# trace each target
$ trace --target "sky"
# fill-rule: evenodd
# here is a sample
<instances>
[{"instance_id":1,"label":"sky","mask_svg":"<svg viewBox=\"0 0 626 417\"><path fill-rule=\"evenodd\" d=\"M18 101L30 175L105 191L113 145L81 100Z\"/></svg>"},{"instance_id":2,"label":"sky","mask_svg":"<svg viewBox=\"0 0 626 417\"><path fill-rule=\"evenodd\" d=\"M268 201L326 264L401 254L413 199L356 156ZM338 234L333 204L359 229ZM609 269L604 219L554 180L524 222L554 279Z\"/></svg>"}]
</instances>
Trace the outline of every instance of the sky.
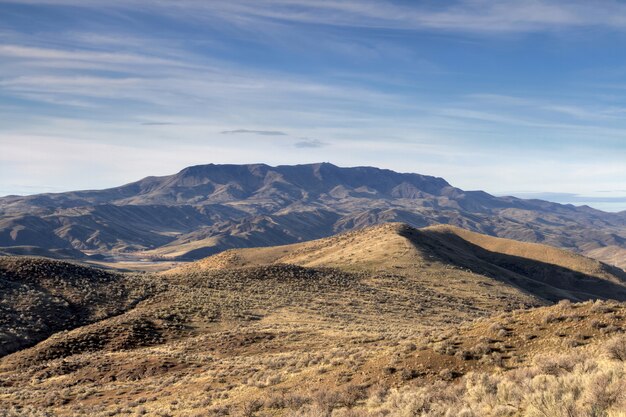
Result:
<instances>
[{"instance_id":1,"label":"sky","mask_svg":"<svg viewBox=\"0 0 626 417\"><path fill-rule=\"evenodd\" d=\"M0 195L51 192L112 187L152 175L170 175L189 165L212 163L266 163L270 165L327 162L342 166L374 166L441 177L466 190L482 189L493 194L541 198L617 211L626 209L626 2L614 1L468 0L464 1L160 0L0 0Z\"/></svg>"}]
</instances>

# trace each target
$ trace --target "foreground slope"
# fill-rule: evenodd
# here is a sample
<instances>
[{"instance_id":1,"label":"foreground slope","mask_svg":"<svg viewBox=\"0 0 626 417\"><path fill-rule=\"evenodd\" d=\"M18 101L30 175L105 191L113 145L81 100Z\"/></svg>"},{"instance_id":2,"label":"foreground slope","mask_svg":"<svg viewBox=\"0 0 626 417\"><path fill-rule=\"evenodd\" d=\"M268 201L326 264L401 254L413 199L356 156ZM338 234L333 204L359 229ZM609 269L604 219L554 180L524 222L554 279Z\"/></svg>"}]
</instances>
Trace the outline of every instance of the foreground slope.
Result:
<instances>
[{"instance_id":1,"label":"foreground slope","mask_svg":"<svg viewBox=\"0 0 626 417\"><path fill-rule=\"evenodd\" d=\"M57 332L72 329L122 313L151 294L151 284L136 277L131 277L69 263L41 258L23 257L0 257L0 356L31 346Z\"/></svg>"},{"instance_id":2,"label":"foreground slope","mask_svg":"<svg viewBox=\"0 0 626 417\"><path fill-rule=\"evenodd\" d=\"M291 316L289 323L257 323L231 330L220 327L192 337L163 341L149 339L141 329L105 350L101 347L62 357L44 357L27 363L28 351L0 360L0 398L5 416L80 415L107 416L125 415L188 416L210 415L255 416L307 416L354 415L374 417L416 415L514 416L609 415L619 416L624 407L626 340L624 336L626 305L622 303L587 302L511 312L463 324L408 332L363 333L359 326L330 329L321 321L315 327L303 325L310 317L296 319ZM392 322L384 325L389 329L395 328Z\"/></svg>"},{"instance_id":3,"label":"foreground slope","mask_svg":"<svg viewBox=\"0 0 626 417\"><path fill-rule=\"evenodd\" d=\"M148 178L116 188L21 197L15 196L0 198L0 247L39 247L34 250L71 249L111 256L121 253L131 253L142 257L178 259L198 259L230 248L272 246L310 240L386 222L404 222L417 227L438 224L449 224L491 235L558 246L613 261L614 256L600 249L611 247L626 249L626 213L607 213L589 208L508 197L496 197L480 191L464 191L454 187L441 178L416 174L408 174L368 167L341 168L328 163L271 167L263 164L243 165L203 165L186 168L174 175Z\"/></svg>"},{"instance_id":4,"label":"foreground slope","mask_svg":"<svg viewBox=\"0 0 626 417\"><path fill-rule=\"evenodd\" d=\"M498 240L449 227L415 229L403 224L387 224L316 241L280 247L229 251L160 275L116 276L106 291L89 298L91 307L101 306L105 314L79 327L69 326L31 347L0 358L0 400L9 415L35 415L42 410L59 415L292 415L327 415L331 410L370 409L368 396L387 406L392 390L454 380L469 373L521 367L532 363L537 355L577 347L594 349L624 328L624 305L604 302L538 308L558 299L616 298L626 300L620 271L586 258L545 247ZM150 282L149 291L110 316L105 306L125 291L116 290L116 283L136 278L138 289ZM80 283L79 288L97 285L104 279L88 277L89 268L58 276L46 292ZM34 276L36 285L46 281L29 272L22 280ZM19 312L22 302L14 302L8 310ZM41 309L54 314L56 305ZM69 267L55 260L64 271Z\"/></svg>"}]
</instances>

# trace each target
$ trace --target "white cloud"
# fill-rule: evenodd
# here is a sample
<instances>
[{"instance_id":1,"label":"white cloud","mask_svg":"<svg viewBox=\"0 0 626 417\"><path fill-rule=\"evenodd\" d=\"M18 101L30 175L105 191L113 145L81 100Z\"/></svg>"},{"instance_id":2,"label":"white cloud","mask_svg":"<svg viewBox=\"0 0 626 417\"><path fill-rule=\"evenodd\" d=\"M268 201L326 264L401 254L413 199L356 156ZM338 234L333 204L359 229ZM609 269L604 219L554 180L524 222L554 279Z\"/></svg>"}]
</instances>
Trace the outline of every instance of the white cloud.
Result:
<instances>
[{"instance_id":1,"label":"white cloud","mask_svg":"<svg viewBox=\"0 0 626 417\"><path fill-rule=\"evenodd\" d=\"M67 50L17 45L0 45L0 56L22 59L33 60L41 60L45 63L52 61L77 62L82 62L106 64L161 65L181 65L178 61L142 55L111 52L103 52L80 50Z\"/></svg>"},{"instance_id":2,"label":"white cloud","mask_svg":"<svg viewBox=\"0 0 626 417\"><path fill-rule=\"evenodd\" d=\"M234 24L241 23L249 24L254 19L276 20L295 23L310 23L343 26L388 28L393 29L459 31L482 33L505 32L527 32L562 29L571 27L600 26L623 30L626 22L626 5L618 1L608 0L593 2L579 0L571 1L538 0L530 1L504 0L500 1L486 0L467 0L454 2L402 4L394 1L350 0L339 1L321 0L313 2L305 0L268 0L261 3L255 0L234 0L226 2L211 2L195 0L181 0L174 2L163 0L150 1L132 0L22 0L23 4L67 5L77 7L94 7L111 9L142 10L194 19L227 20Z\"/></svg>"}]
</instances>

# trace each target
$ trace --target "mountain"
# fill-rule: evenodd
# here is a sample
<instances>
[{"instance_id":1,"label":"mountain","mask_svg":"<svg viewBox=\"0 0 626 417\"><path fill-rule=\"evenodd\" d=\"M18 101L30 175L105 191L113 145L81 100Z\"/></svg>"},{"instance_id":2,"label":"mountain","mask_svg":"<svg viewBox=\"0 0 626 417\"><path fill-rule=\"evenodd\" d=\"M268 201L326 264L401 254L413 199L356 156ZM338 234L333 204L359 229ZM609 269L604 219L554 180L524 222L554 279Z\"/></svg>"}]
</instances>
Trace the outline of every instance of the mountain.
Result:
<instances>
[{"instance_id":1,"label":"mountain","mask_svg":"<svg viewBox=\"0 0 626 417\"><path fill-rule=\"evenodd\" d=\"M25 197L11 196L0 198L0 247L28 246L48 250L71 249L108 256L123 254L156 259L198 259L230 248L280 245L315 239L379 223L402 222L418 227L439 224L448 224L489 235L557 246L614 263L616 250L626 249L626 213L607 213L584 206L563 205L539 200L525 200L512 197L496 197L481 191L462 191L440 178L367 167L341 168L328 163L271 167L263 164L245 165L203 165L186 168L174 175L148 178L119 187L103 190L34 195Z\"/></svg>"},{"instance_id":2,"label":"mountain","mask_svg":"<svg viewBox=\"0 0 626 417\"><path fill-rule=\"evenodd\" d=\"M8 416L67 415L187 415L330 416L333 409L347 413L354 407L356 415L408 415L404 400L418 408L445 400L434 391L447 392L449 403L461 387L495 387L497 374L502 379L502 393L531 386L529 379L555 377L575 368L591 373L606 368L606 359L593 366L576 366L582 353L597 359L626 325L626 303L614 301L577 301L607 298L626 301L626 272L564 250L487 236L445 225L417 229L400 222L375 226L309 242L273 247L229 250L160 274L119 274L78 266L62 261L28 257L0 258L0 304L3 308L0 335L13 337L0 362L0 393ZM576 392L584 394L579 404L595 404L594 388L576 377ZM415 403L404 397L415 389L432 386L433 392ZM501 416L505 406L523 401L524 392L503 399L498 412ZM394 412L373 413L384 402L399 408ZM621 393L623 376L617 373L611 392ZM467 392L468 397L485 402L482 392ZM38 334L26 322L46 324ZM599 410L620 404L603 402ZM542 392L550 388L540 382Z\"/></svg>"}]
</instances>

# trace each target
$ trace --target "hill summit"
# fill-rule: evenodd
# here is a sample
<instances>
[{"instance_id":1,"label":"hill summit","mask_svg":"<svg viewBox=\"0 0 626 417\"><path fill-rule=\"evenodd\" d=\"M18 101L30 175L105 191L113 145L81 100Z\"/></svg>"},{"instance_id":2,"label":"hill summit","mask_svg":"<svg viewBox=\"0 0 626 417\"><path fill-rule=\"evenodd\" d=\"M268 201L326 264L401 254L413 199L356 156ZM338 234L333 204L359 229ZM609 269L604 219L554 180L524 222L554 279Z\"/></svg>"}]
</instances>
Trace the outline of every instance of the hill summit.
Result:
<instances>
[{"instance_id":1,"label":"hill summit","mask_svg":"<svg viewBox=\"0 0 626 417\"><path fill-rule=\"evenodd\" d=\"M392 271L422 280L428 275L448 276L447 269L452 268L489 278L496 282L543 300L554 302L564 298L577 301L598 298L626 299L626 272L618 268L563 250L544 245L497 238L468 231L452 226L440 225L417 229L402 223L389 223L310 242L274 247L229 250L182 267L165 272L165 275L268 265L292 264L310 268L329 267L350 271ZM445 285L459 285L455 281ZM482 288L476 288L478 294Z\"/></svg>"}]
</instances>

